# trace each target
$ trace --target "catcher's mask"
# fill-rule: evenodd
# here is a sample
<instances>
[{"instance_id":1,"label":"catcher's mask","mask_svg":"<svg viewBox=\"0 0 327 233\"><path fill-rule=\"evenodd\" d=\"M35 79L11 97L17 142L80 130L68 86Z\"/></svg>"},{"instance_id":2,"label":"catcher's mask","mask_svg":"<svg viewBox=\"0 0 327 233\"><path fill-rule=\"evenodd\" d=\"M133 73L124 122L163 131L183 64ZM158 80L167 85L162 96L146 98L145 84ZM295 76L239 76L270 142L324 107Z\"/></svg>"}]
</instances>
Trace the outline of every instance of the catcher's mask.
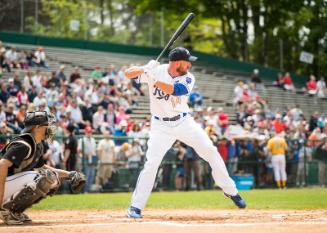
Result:
<instances>
[{"instance_id":1,"label":"catcher's mask","mask_svg":"<svg viewBox=\"0 0 327 233\"><path fill-rule=\"evenodd\" d=\"M36 127L37 126L47 126L47 128L45 134L45 140L52 142L55 135L56 129L56 124L55 126L56 120L54 116L55 115L50 114L45 111L37 111L33 112L27 112L25 116L24 123L25 129L24 127L23 133L30 133L32 129Z\"/></svg>"}]
</instances>

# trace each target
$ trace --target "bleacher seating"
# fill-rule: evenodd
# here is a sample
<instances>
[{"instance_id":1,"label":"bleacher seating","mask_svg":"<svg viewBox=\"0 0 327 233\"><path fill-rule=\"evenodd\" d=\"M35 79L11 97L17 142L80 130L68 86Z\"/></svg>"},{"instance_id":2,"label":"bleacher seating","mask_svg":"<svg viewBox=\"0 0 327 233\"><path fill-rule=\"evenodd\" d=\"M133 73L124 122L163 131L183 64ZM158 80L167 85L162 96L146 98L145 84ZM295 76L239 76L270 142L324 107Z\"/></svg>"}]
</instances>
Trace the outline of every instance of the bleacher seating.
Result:
<instances>
[{"instance_id":1,"label":"bleacher seating","mask_svg":"<svg viewBox=\"0 0 327 233\"><path fill-rule=\"evenodd\" d=\"M98 65L102 68L112 64L118 67L131 64L144 64L152 58L145 56L92 51L86 50L49 47L44 47L49 61L50 70L44 72L50 72L58 69L61 64L66 64L65 72L67 76L72 72L75 66L79 66L82 77L88 78L94 67ZM229 114L231 121L234 122L236 109L232 104L233 96L233 91L237 80L241 79L246 80L250 79L249 74L236 72L228 72L220 70L209 70L205 67L195 66L191 69L196 78L196 84L199 90L205 96L205 105L215 107L224 107L224 111ZM272 110L284 108L297 104L303 111L307 120L314 111L325 112L327 105L327 100L321 99L311 98L301 92L297 93L286 92L271 85L271 81L265 81L266 89L266 93L260 93L261 97L267 99ZM133 109L132 118L138 121L149 117L149 100L147 94L139 99L140 104ZM29 45L13 44L19 49L24 49L29 50L36 47ZM4 78L11 75L5 72Z\"/></svg>"}]
</instances>

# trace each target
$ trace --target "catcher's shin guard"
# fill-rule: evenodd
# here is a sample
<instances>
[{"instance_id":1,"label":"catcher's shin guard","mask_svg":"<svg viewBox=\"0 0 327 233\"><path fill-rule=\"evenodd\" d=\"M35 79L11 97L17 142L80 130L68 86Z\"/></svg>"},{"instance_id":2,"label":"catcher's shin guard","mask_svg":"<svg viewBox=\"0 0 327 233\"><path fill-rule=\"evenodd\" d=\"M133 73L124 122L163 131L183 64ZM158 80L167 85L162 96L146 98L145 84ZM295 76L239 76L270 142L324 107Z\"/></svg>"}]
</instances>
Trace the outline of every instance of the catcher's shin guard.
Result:
<instances>
[{"instance_id":1,"label":"catcher's shin guard","mask_svg":"<svg viewBox=\"0 0 327 233\"><path fill-rule=\"evenodd\" d=\"M35 178L35 182L26 184L24 188L11 196L10 200L3 204L4 208L9 210L14 213L23 213L26 209L31 207L32 205L37 203L48 195L52 194L59 188L60 184L57 174L50 170L44 169L45 170L40 170L40 174Z\"/></svg>"}]
</instances>

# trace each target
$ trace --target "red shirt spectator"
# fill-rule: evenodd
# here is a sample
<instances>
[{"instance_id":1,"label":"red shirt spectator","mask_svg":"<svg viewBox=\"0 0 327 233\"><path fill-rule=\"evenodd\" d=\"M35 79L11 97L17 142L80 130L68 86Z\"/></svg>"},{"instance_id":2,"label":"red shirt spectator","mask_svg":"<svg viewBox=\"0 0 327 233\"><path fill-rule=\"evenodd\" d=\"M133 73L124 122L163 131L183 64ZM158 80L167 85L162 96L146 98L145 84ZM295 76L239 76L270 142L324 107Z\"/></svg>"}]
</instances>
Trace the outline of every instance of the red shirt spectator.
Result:
<instances>
[{"instance_id":1,"label":"red shirt spectator","mask_svg":"<svg viewBox=\"0 0 327 233\"><path fill-rule=\"evenodd\" d=\"M276 118L273 122L273 125L276 133L280 133L286 129L286 125L281 121L281 117L278 113L276 116Z\"/></svg>"},{"instance_id":2,"label":"red shirt spectator","mask_svg":"<svg viewBox=\"0 0 327 233\"><path fill-rule=\"evenodd\" d=\"M292 85L293 83L290 75L286 74L283 78L283 83L286 85Z\"/></svg>"},{"instance_id":3,"label":"red shirt spectator","mask_svg":"<svg viewBox=\"0 0 327 233\"><path fill-rule=\"evenodd\" d=\"M314 79L310 79L306 84L307 88L309 91L312 90L316 90L317 89L317 85L315 80Z\"/></svg>"},{"instance_id":4,"label":"red shirt spectator","mask_svg":"<svg viewBox=\"0 0 327 233\"><path fill-rule=\"evenodd\" d=\"M227 114L223 112L223 108L218 108L218 124L221 129L222 132L221 132L223 135L226 130L228 126L228 123L229 119L228 114Z\"/></svg>"},{"instance_id":5,"label":"red shirt spectator","mask_svg":"<svg viewBox=\"0 0 327 233\"><path fill-rule=\"evenodd\" d=\"M226 139L222 138L224 139L220 141L219 139L218 142L218 151L225 163L227 161L228 157L228 152L227 143Z\"/></svg>"}]
</instances>

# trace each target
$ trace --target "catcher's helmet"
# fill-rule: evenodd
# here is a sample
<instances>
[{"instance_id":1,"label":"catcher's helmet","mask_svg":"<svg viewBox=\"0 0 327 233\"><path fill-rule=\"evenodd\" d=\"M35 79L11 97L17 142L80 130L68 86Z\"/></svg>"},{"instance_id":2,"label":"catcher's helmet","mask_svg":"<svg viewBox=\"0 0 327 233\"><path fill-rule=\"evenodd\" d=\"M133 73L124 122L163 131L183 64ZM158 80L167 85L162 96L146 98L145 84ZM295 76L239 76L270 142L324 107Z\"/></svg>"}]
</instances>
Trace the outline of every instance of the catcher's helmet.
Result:
<instances>
[{"instance_id":1,"label":"catcher's helmet","mask_svg":"<svg viewBox=\"0 0 327 233\"><path fill-rule=\"evenodd\" d=\"M23 132L26 133L31 131L34 127L39 125L42 126L51 126L54 122L55 124L55 118L53 115L49 114L45 111L36 111L34 112L27 112L25 116L24 123L25 128L24 128Z\"/></svg>"}]
</instances>

